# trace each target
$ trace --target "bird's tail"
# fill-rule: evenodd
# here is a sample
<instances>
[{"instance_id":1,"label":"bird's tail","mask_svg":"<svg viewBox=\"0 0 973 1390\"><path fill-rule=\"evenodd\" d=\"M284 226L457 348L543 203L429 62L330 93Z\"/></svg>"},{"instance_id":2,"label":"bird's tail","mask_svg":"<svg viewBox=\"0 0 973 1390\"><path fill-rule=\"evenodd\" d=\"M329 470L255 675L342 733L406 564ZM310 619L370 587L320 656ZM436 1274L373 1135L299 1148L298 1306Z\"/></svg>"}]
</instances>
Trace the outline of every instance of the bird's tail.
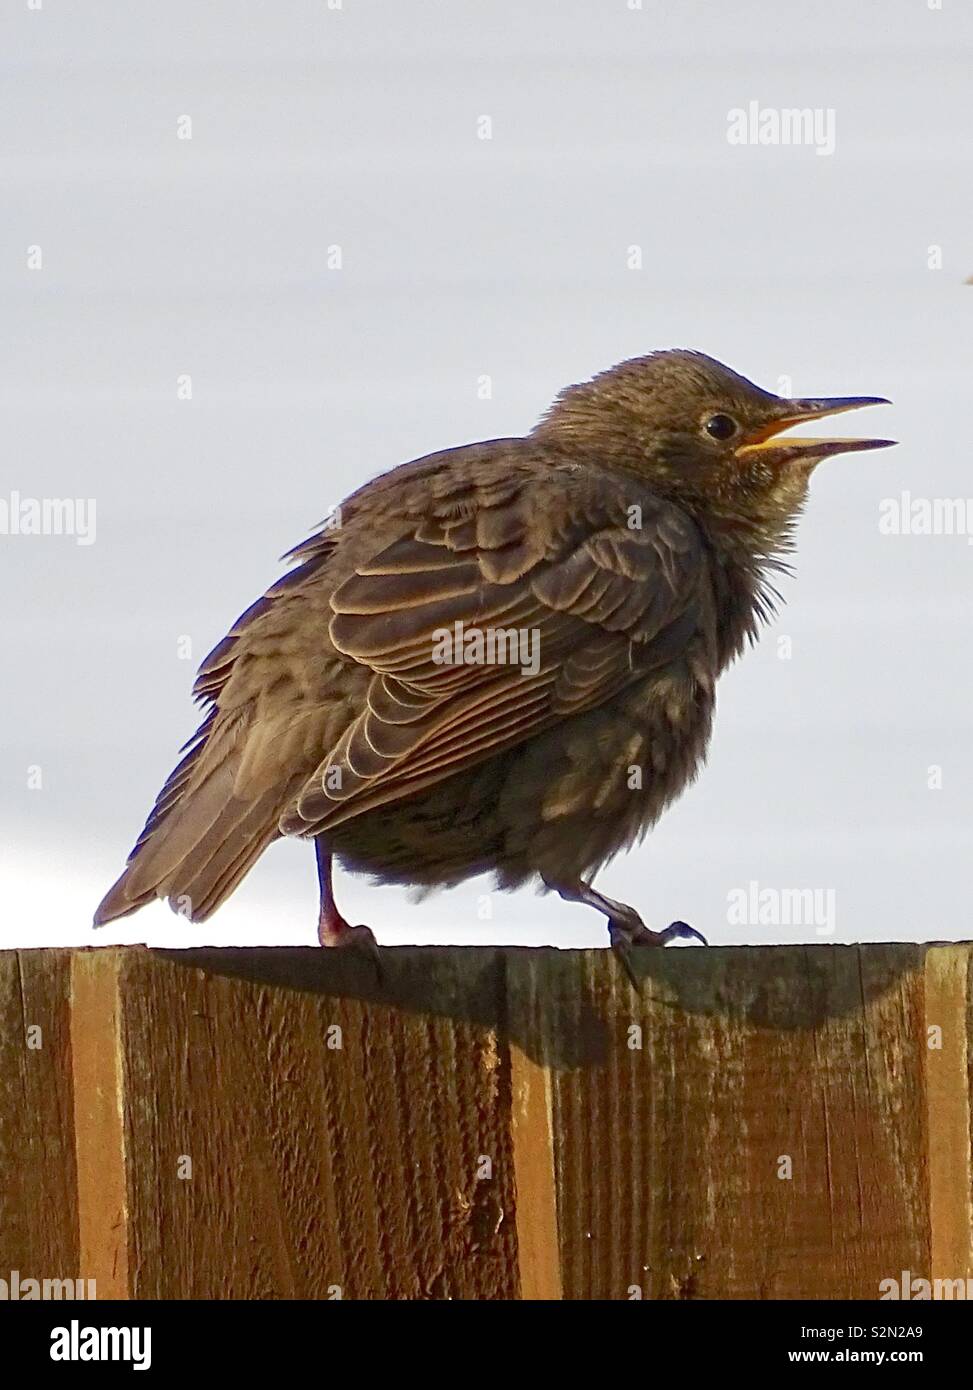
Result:
<instances>
[{"instance_id":1,"label":"bird's tail","mask_svg":"<svg viewBox=\"0 0 973 1390\"><path fill-rule=\"evenodd\" d=\"M174 770L159 795L123 874L107 893L94 914L95 927L132 913L155 898L167 899L173 909L194 922L205 920L233 891L268 844L279 835L280 789L264 788L256 795L242 796L236 786L243 750L240 742L214 750L205 724L190 752Z\"/></svg>"}]
</instances>

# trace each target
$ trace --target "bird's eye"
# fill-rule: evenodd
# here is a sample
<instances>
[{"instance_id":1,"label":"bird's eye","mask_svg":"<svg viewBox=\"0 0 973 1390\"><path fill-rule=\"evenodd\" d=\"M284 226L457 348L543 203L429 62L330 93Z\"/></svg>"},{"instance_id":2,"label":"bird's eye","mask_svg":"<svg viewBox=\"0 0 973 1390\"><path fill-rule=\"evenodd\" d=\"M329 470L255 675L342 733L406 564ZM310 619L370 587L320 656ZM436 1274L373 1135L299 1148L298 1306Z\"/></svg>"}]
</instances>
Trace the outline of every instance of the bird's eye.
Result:
<instances>
[{"instance_id":1,"label":"bird's eye","mask_svg":"<svg viewBox=\"0 0 973 1390\"><path fill-rule=\"evenodd\" d=\"M708 434L715 439L722 441L730 439L737 431L738 427L736 421L727 414L718 413L708 418L705 424L705 429Z\"/></svg>"}]
</instances>

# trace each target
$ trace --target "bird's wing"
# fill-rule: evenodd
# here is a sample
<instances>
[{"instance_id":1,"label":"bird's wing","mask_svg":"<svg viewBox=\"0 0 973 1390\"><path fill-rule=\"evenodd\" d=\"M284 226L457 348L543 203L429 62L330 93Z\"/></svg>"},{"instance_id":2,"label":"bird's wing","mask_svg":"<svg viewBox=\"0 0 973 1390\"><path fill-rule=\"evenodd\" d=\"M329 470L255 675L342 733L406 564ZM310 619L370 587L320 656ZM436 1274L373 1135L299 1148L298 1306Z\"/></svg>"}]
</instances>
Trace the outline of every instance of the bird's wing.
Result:
<instances>
[{"instance_id":1,"label":"bird's wing","mask_svg":"<svg viewBox=\"0 0 973 1390\"><path fill-rule=\"evenodd\" d=\"M284 832L309 835L461 772L566 718L604 702L634 679L671 659L700 625L706 564L699 532L689 517L640 486L598 471L572 467L475 486L462 495L429 496L404 535L359 565L332 595L331 640L339 651L373 671L366 705L314 773L280 822ZM469 665L455 641L458 625L469 646Z\"/></svg>"}]
</instances>

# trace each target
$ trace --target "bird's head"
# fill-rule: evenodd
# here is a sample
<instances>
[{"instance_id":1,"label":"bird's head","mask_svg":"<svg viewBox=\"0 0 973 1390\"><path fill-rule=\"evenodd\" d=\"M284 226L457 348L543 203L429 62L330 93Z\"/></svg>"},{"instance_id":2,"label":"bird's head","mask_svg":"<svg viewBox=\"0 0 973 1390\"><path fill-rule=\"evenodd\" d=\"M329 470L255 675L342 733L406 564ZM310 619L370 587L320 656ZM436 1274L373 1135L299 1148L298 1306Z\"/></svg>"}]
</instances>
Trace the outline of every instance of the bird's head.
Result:
<instances>
[{"instance_id":1,"label":"bird's head","mask_svg":"<svg viewBox=\"0 0 973 1390\"><path fill-rule=\"evenodd\" d=\"M651 486L758 554L769 554L786 547L805 498L809 479L818 463L834 454L885 447L894 441L866 438L813 438L783 435L787 428L868 405L889 403L883 398L869 396L789 399L774 395L702 353L672 349L627 361L561 393L534 431L536 437L546 438L644 478Z\"/></svg>"}]
</instances>

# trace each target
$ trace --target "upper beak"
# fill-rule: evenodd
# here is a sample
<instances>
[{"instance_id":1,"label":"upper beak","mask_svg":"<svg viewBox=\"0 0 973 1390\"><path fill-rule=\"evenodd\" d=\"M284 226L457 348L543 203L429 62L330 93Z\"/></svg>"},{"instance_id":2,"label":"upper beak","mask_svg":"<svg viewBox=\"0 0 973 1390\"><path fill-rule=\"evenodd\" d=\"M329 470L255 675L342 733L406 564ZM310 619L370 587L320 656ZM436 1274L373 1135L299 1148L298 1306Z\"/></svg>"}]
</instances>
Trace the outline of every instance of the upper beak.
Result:
<instances>
[{"instance_id":1,"label":"upper beak","mask_svg":"<svg viewBox=\"0 0 973 1390\"><path fill-rule=\"evenodd\" d=\"M815 462L834 454L888 447L897 442L886 439L860 438L839 438L825 439L804 437L778 438L781 432L795 425L872 405L891 404L886 398L861 396L857 397L815 398L781 401L782 414L750 433L735 451L737 458L772 457L775 462L798 460Z\"/></svg>"}]
</instances>

